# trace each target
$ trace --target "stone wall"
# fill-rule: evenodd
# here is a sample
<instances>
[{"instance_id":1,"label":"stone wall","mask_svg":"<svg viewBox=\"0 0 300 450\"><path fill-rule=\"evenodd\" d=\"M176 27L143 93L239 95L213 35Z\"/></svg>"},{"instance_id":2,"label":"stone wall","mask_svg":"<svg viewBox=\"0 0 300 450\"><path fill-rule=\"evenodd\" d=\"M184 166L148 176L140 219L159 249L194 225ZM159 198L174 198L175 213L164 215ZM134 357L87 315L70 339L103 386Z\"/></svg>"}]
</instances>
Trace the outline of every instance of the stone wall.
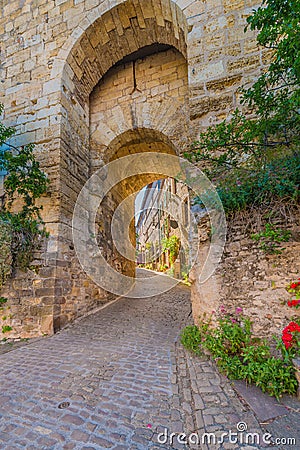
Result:
<instances>
[{"instance_id":1,"label":"stone wall","mask_svg":"<svg viewBox=\"0 0 300 450\"><path fill-rule=\"evenodd\" d=\"M55 272L55 268L49 260L44 259L45 252L45 248L41 248L35 255L30 267L26 272L18 270L14 273L12 279L7 282L1 290L1 294L4 298L8 298L10 301L2 305L0 320L0 328L1 338L7 337L12 338L17 337L30 338L39 335L44 335L53 333L53 297L56 293ZM1 328L9 325L13 329L7 333L1 333Z\"/></svg>"},{"instance_id":2,"label":"stone wall","mask_svg":"<svg viewBox=\"0 0 300 450\"><path fill-rule=\"evenodd\" d=\"M11 275L12 265L12 260L11 243L12 235L10 225L1 220L0 223L0 288L4 284Z\"/></svg>"},{"instance_id":3,"label":"stone wall","mask_svg":"<svg viewBox=\"0 0 300 450\"><path fill-rule=\"evenodd\" d=\"M96 167L110 160L125 155L124 151L120 152L112 143L117 135L119 142L122 135L130 130L141 130L146 129L155 130L168 137L176 150L185 151L187 144L189 120L188 97L188 83L187 64L185 58L174 47L170 49L115 66L106 74L92 92L90 99L90 143L93 163ZM146 139L141 136L138 141L142 145ZM151 151L151 147L146 150Z\"/></svg>"},{"instance_id":4,"label":"stone wall","mask_svg":"<svg viewBox=\"0 0 300 450\"><path fill-rule=\"evenodd\" d=\"M51 181L49 192L41 201L44 219L51 236L47 243L41 260L46 273L27 273L31 301L27 303L19 286L6 293L12 300L19 299L17 316L23 320L33 316L28 312L29 304L51 305L53 318L47 332L55 331L76 317L109 300L110 296L90 280L83 271L74 253L71 222L74 207L78 194L94 168L100 163L102 151L106 150L106 156L126 154L129 150L140 151L155 145L159 150L177 154L194 139L203 127L222 118L237 105L238 97L237 88L254 79L266 63L266 58L256 46L254 33L244 33L245 18L257 1L250 0L152 0L116 1L102 0L3 0L0 5L0 34L1 38L0 61L0 99L5 105L4 123L16 126L17 134L12 143L18 146L30 142L36 143L36 154ZM120 107L125 120L120 123L113 118L117 110L114 106L95 124L90 113L100 82L109 83L105 77L111 68L115 74L121 70L130 72L130 63L113 68L125 57L157 43L173 48L165 54L155 55L137 63L137 71L146 100L140 101L140 92L125 93L131 98L130 104L135 105L130 120L126 119L126 108ZM40 321L32 319L32 333L41 334ZM144 85L141 79L152 74L153 78ZM156 109L155 102L161 100L161 110ZM158 69L159 57L163 58L161 63L164 69ZM110 88L118 92L118 83ZM98 129L97 146L93 144ZM41 285L41 291L35 290L36 285ZM133 83L129 76L124 82ZM161 74L155 79L157 69Z\"/></svg>"},{"instance_id":5,"label":"stone wall","mask_svg":"<svg viewBox=\"0 0 300 450\"><path fill-rule=\"evenodd\" d=\"M229 222L228 236L222 261L215 273L203 286L199 284L198 279L201 268L200 260L195 267L191 276L193 283L192 295L193 313L196 323L204 316L209 317L213 311L219 313L221 305L229 313L235 312L236 307L241 307L244 314L253 321L253 331L258 336L271 337L273 334L279 336L281 331L289 322L293 316L300 317L300 311L287 306L287 301L295 297L288 293L286 288L292 281L296 281L300 274L300 263L299 259L300 243L300 215L299 210L295 210L290 213L284 209L282 215L279 209L272 221L277 227L290 230L292 234L290 241L282 243L283 250L281 254L267 254L259 248L259 243L251 239L251 234L256 233L264 229L266 211L239 214ZM209 228L209 222L206 218L200 225L200 248L203 256L209 245L209 240L207 232Z\"/></svg>"}]
</instances>

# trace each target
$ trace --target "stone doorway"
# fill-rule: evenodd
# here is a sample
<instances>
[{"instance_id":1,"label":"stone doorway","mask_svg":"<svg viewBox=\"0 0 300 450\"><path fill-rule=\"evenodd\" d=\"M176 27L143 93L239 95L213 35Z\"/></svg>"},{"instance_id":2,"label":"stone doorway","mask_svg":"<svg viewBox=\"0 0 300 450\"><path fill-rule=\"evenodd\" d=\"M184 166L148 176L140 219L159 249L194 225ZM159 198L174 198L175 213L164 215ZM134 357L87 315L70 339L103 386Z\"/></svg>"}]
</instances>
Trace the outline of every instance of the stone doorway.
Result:
<instances>
[{"instance_id":1,"label":"stone doorway","mask_svg":"<svg viewBox=\"0 0 300 450\"><path fill-rule=\"evenodd\" d=\"M89 177L99 169L110 162L131 154L147 152L165 153L179 155L188 145L189 135L188 80L185 37L186 29L180 10L166 26L159 25L160 17L148 17L142 22L134 17L124 24L124 5L118 6L91 25L75 44L67 57L62 80L63 97L67 114L67 119L63 128L65 136L61 155L66 164L61 166L62 188L60 226L57 259L65 259L66 250L70 256L67 271L57 273L56 283L67 281L69 288L61 299L56 298L54 308L54 331L59 329L71 320L112 299L113 295L94 284L82 269L72 249L72 229L71 222L74 205L80 190ZM99 244L109 263L126 276L134 273L134 262L119 254L113 243L111 232L111 223L114 212L126 197L138 192L141 187L157 178L149 175L146 169L143 175L132 177L119 184L105 200L98 213ZM117 28L108 32L109 40L100 30L102 25L107 31L112 16L119 18L123 26L122 30ZM135 246L133 221L129 232L133 246ZM134 217L133 197L129 209Z\"/></svg>"}]
</instances>

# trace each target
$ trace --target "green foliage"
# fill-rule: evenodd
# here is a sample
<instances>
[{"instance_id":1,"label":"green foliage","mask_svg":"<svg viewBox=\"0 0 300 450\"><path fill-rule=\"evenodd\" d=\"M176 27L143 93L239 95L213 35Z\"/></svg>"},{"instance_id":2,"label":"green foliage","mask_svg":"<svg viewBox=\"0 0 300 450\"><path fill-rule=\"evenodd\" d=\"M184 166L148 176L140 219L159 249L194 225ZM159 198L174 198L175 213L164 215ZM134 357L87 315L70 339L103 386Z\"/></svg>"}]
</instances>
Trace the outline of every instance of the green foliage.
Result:
<instances>
[{"instance_id":1,"label":"green foliage","mask_svg":"<svg viewBox=\"0 0 300 450\"><path fill-rule=\"evenodd\" d=\"M300 117L299 113L300 97L299 83L300 79L300 5L298 0L264 0L261 7L256 10L247 20L249 29L258 31L257 41L262 46L272 51L272 57L268 70L260 76L251 88L244 92L244 100L250 107L254 107L260 117L266 120L266 127L270 127L270 132L277 132L279 125L288 139L293 135L299 135Z\"/></svg>"},{"instance_id":2,"label":"green foliage","mask_svg":"<svg viewBox=\"0 0 300 450\"><path fill-rule=\"evenodd\" d=\"M222 132L223 123L207 130L211 137L206 136L207 144L204 143L204 135L202 146L203 152L199 149L191 154L186 154L190 160L210 162L204 170L215 185L226 213L242 210L249 205L270 205L276 199L298 201L300 193L299 189L300 183L300 152L296 150L282 150L281 155L260 151L256 147L251 154L243 146L243 142L240 147L235 143L235 147L223 148L218 157L213 155L213 146L223 145L217 135ZM196 198L195 203L202 203L200 198ZM212 139L215 134L215 140Z\"/></svg>"},{"instance_id":3,"label":"green foliage","mask_svg":"<svg viewBox=\"0 0 300 450\"><path fill-rule=\"evenodd\" d=\"M269 395L274 396L278 399L285 393L292 395L296 393L298 384L295 375L295 370L292 363L286 363L281 359L272 357L270 358L265 358L263 362L251 362L251 364L246 365L246 370L244 370L244 378L249 382L253 381L256 386L260 387L263 392L267 392Z\"/></svg>"},{"instance_id":4,"label":"green foliage","mask_svg":"<svg viewBox=\"0 0 300 450\"><path fill-rule=\"evenodd\" d=\"M173 236L167 238L163 238L162 241L162 248L163 252L167 251L168 250L170 255L171 263L174 263L178 255L180 247L180 240L177 236L173 235Z\"/></svg>"},{"instance_id":5,"label":"green foliage","mask_svg":"<svg viewBox=\"0 0 300 450\"><path fill-rule=\"evenodd\" d=\"M183 283L187 285L187 286L191 286L191 284L189 280L189 273L183 271L181 274L183 281Z\"/></svg>"},{"instance_id":6,"label":"green foliage","mask_svg":"<svg viewBox=\"0 0 300 450\"><path fill-rule=\"evenodd\" d=\"M299 280L290 283L286 288L287 292L288 292L293 295L294 299L288 301L287 303L289 307L295 307L296 309L300 308L300 279L297 279Z\"/></svg>"},{"instance_id":7,"label":"green foliage","mask_svg":"<svg viewBox=\"0 0 300 450\"><path fill-rule=\"evenodd\" d=\"M152 246L152 243L150 242L146 242L145 246L146 250L151 250Z\"/></svg>"},{"instance_id":8,"label":"green foliage","mask_svg":"<svg viewBox=\"0 0 300 450\"><path fill-rule=\"evenodd\" d=\"M300 8L298 0L264 0L262 7L255 10L247 20L247 27L258 31L258 43L272 51L270 66L251 87L243 89L242 103L244 107L244 113L238 108L225 120L201 133L199 139L185 155L191 161L203 163L202 167L216 187L226 212L229 213L246 208L249 204L262 205L270 204L276 199L299 200L300 170L300 154L299 150L300 140L300 89L299 85L300 75Z\"/></svg>"},{"instance_id":9,"label":"green foliage","mask_svg":"<svg viewBox=\"0 0 300 450\"><path fill-rule=\"evenodd\" d=\"M19 149L17 154L13 154L10 150L5 152L1 155L0 163L3 168L8 174L5 180L5 191L7 198L6 208L10 210L16 195L23 201L23 212L30 215L37 214L39 210L34 204L35 200L45 193L48 185L48 181L45 173L40 170L39 164L36 160L34 154L34 146L30 144Z\"/></svg>"},{"instance_id":10,"label":"green foliage","mask_svg":"<svg viewBox=\"0 0 300 450\"><path fill-rule=\"evenodd\" d=\"M168 265L166 264L160 264L158 270L162 272L166 271L168 269Z\"/></svg>"},{"instance_id":11,"label":"green foliage","mask_svg":"<svg viewBox=\"0 0 300 450\"><path fill-rule=\"evenodd\" d=\"M224 373L231 379L242 379L259 387L265 392L278 398L284 393L291 394L295 394L297 389L297 381L295 376L295 372L290 355L281 344L282 357L275 357L271 355L270 347L267 342L253 337L251 327L251 321L237 313L233 315L226 314L218 319L218 326L214 328L208 323L203 322L198 326L186 327L181 334L181 341L185 347L200 355L204 349L208 350L216 362L220 370Z\"/></svg>"},{"instance_id":12,"label":"green foliage","mask_svg":"<svg viewBox=\"0 0 300 450\"><path fill-rule=\"evenodd\" d=\"M225 316L224 318L219 319L219 327L211 330L206 337L205 344L206 348L216 357L220 357L224 354L231 356L238 354L239 355L244 347L250 342L251 334L251 323L248 318L242 319L239 321L230 317Z\"/></svg>"},{"instance_id":13,"label":"green foliage","mask_svg":"<svg viewBox=\"0 0 300 450\"><path fill-rule=\"evenodd\" d=\"M8 300L8 299L4 297L0 297L0 305L1 305L5 304Z\"/></svg>"},{"instance_id":14,"label":"green foliage","mask_svg":"<svg viewBox=\"0 0 300 450\"><path fill-rule=\"evenodd\" d=\"M217 191L223 204L224 209L228 214L232 211L241 210L245 208L249 205L271 205L275 199L283 199L298 200L299 196L300 162L300 153L293 155L285 156L269 162L263 166L252 167L247 171L235 170L228 178L221 180L217 187Z\"/></svg>"},{"instance_id":15,"label":"green foliage","mask_svg":"<svg viewBox=\"0 0 300 450\"><path fill-rule=\"evenodd\" d=\"M201 355L202 353L200 347L202 340L202 335L200 329L195 325L193 326L188 326L183 329L181 333L181 342L183 346L197 355Z\"/></svg>"},{"instance_id":16,"label":"green foliage","mask_svg":"<svg viewBox=\"0 0 300 450\"><path fill-rule=\"evenodd\" d=\"M9 332L12 331L12 327L7 325L3 325L2 328L2 333L4 334Z\"/></svg>"},{"instance_id":17,"label":"green foliage","mask_svg":"<svg viewBox=\"0 0 300 450\"><path fill-rule=\"evenodd\" d=\"M265 226L265 230L259 233L250 235L252 239L260 243L259 248L263 251L268 254L280 254L284 248L279 245L281 242L286 242L290 239L291 235L290 231L275 227L273 224L267 223Z\"/></svg>"},{"instance_id":18,"label":"green foliage","mask_svg":"<svg viewBox=\"0 0 300 450\"><path fill-rule=\"evenodd\" d=\"M36 160L34 154L34 147L31 143L20 148L16 148L7 142L14 134L15 130L0 123L0 168L6 175L4 183L4 198L2 198L2 206L0 212L0 219L1 227L10 231L10 247L11 259L10 263L12 271L18 267L25 270L29 265L33 257L33 253L38 246L41 239L46 235L40 213L41 207L36 206L35 201L46 192L48 185L48 180L46 175L40 168L39 164ZM2 276L1 284L3 284L11 271L1 267ZM4 242L0 241L0 249L1 261L8 258L3 256L6 252ZM0 103L0 114L3 110L3 107ZM6 245L8 241L6 238Z\"/></svg>"}]
</instances>

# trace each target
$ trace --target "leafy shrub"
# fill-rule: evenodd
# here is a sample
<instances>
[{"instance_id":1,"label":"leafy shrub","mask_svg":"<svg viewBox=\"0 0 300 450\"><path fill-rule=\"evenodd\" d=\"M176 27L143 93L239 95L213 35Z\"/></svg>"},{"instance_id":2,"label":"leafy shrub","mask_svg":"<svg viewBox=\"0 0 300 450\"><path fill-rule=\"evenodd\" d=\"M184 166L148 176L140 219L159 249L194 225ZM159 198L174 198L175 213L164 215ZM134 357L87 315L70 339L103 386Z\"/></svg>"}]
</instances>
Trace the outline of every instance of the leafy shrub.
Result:
<instances>
[{"instance_id":1,"label":"leafy shrub","mask_svg":"<svg viewBox=\"0 0 300 450\"><path fill-rule=\"evenodd\" d=\"M295 319L288 324L282 331L282 338L280 344L277 345L285 355L287 357L291 357L299 356L300 352L300 327L299 320Z\"/></svg>"},{"instance_id":2,"label":"leafy shrub","mask_svg":"<svg viewBox=\"0 0 300 450\"><path fill-rule=\"evenodd\" d=\"M7 127L0 122L0 170L5 174L4 187L4 196L2 196L2 206L0 210L0 222L2 229L6 229L8 236L5 241L0 239L0 257L1 261L0 268L1 272L0 287L15 268L27 269L33 257L33 253L38 246L42 238L47 235L43 226L43 222L40 215L41 207L37 207L35 203L36 199L40 198L46 191L49 183L47 176L40 168L39 163L36 159L34 153L34 145L30 144L17 148L8 142L11 137L15 134L15 130L11 127ZM15 203L16 197L18 200L18 210L15 209ZM3 105L0 103L0 115L3 110ZM8 249L8 240L10 249Z\"/></svg>"},{"instance_id":3,"label":"leafy shrub","mask_svg":"<svg viewBox=\"0 0 300 450\"><path fill-rule=\"evenodd\" d=\"M162 248L163 252L167 251L168 249L170 256L170 261L172 265L175 261L178 255L180 247L180 239L175 235L172 236L167 238L167 237L162 239Z\"/></svg>"},{"instance_id":4,"label":"leafy shrub","mask_svg":"<svg viewBox=\"0 0 300 450\"><path fill-rule=\"evenodd\" d=\"M286 199L298 201L300 193L299 189L300 183L300 151L295 151L294 153L272 159L265 164L259 165L252 165L248 170L246 167L230 169L230 173L217 180L216 189L224 208L227 214L244 209L250 205L269 205L276 199ZM203 204L200 198L196 196L194 203ZM207 174L211 177L210 173Z\"/></svg>"},{"instance_id":5,"label":"leafy shrub","mask_svg":"<svg viewBox=\"0 0 300 450\"><path fill-rule=\"evenodd\" d=\"M9 332L12 331L12 327L7 325L3 325L2 328L2 333L4 334Z\"/></svg>"},{"instance_id":6,"label":"leafy shrub","mask_svg":"<svg viewBox=\"0 0 300 450\"><path fill-rule=\"evenodd\" d=\"M188 326L183 329L181 335L181 342L183 346L197 355L201 355L202 353L200 347L202 340L202 334L199 328L195 325L193 326Z\"/></svg>"},{"instance_id":7,"label":"leafy shrub","mask_svg":"<svg viewBox=\"0 0 300 450\"><path fill-rule=\"evenodd\" d=\"M288 292L294 296L296 297L287 301L287 306L291 308L299 309L300 307L300 278L298 278L298 280L291 282L286 288L287 292Z\"/></svg>"},{"instance_id":8,"label":"leafy shrub","mask_svg":"<svg viewBox=\"0 0 300 450\"><path fill-rule=\"evenodd\" d=\"M199 327L195 326L189 326L184 329L181 335L181 341L184 346L198 355L202 354L203 349L207 349L215 360L219 369L231 379L242 379L259 387L270 395L274 396L278 399L284 393L291 394L295 394L297 389L297 382L291 357L283 346L278 346L282 351L282 357L276 357L271 355L270 347L267 342L253 337L251 329L251 321L239 314L231 315L226 314L218 319L218 327L212 328L209 323L202 322Z\"/></svg>"},{"instance_id":9,"label":"leafy shrub","mask_svg":"<svg viewBox=\"0 0 300 450\"><path fill-rule=\"evenodd\" d=\"M188 272L184 272L184 270L181 274L183 282L182 280L182 282L188 286L191 286L191 284L189 280L189 274Z\"/></svg>"},{"instance_id":10,"label":"leafy shrub","mask_svg":"<svg viewBox=\"0 0 300 450\"><path fill-rule=\"evenodd\" d=\"M299 113L300 103L300 48L298 44L300 39L300 15L299 0L263 0L261 6L254 9L246 19L245 30L249 29L257 31L257 44L272 50L269 64L251 86L247 85L241 89L241 105L222 122L211 126L199 133L199 138L184 156L195 162L201 162L208 176L216 186L226 212L231 213L244 208L251 204L262 205L270 204L274 199L299 200L300 168L299 138L300 134L300 117Z\"/></svg>"},{"instance_id":11,"label":"leafy shrub","mask_svg":"<svg viewBox=\"0 0 300 450\"><path fill-rule=\"evenodd\" d=\"M166 270L166 274L170 276L170 277L174 277L174 271L175 273L174 267L170 267L170 268Z\"/></svg>"},{"instance_id":12,"label":"leafy shrub","mask_svg":"<svg viewBox=\"0 0 300 450\"><path fill-rule=\"evenodd\" d=\"M273 225L268 222L265 226L265 230L259 233L250 235L252 239L260 243L259 248L263 251L268 254L280 254L284 248L280 248L280 242L286 242L290 239L291 235L291 231L280 229L282 228L277 228Z\"/></svg>"},{"instance_id":13,"label":"leafy shrub","mask_svg":"<svg viewBox=\"0 0 300 450\"><path fill-rule=\"evenodd\" d=\"M295 370L292 364L274 356L272 357L266 357L259 361L250 359L242 370L242 378L246 380L247 382L252 383L261 388L262 392L267 392L269 395L274 396L278 399L284 393L291 394L295 394L297 389L298 384L295 375Z\"/></svg>"}]
</instances>

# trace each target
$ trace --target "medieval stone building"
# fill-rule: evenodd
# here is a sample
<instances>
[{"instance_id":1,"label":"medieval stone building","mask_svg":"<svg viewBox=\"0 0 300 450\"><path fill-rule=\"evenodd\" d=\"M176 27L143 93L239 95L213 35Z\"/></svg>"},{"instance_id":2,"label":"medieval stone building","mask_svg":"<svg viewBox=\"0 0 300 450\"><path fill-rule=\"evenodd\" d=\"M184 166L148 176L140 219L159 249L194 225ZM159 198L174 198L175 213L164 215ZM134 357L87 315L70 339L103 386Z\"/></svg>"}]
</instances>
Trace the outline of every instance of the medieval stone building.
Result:
<instances>
[{"instance_id":1,"label":"medieval stone building","mask_svg":"<svg viewBox=\"0 0 300 450\"><path fill-rule=\"evenodd\" d=\"M110 294L97 286L83 271L75 254L72 236L72 215L79 192L92 173L98 168L125 155L152 151L177 155L181 154L197 136L201 128L225 118L239 103L239 88L252 82L268 62L267 57L257 46L254 33L244 32L245 18L257 4L256 0L13 0L1 0L0 99L4 106L4 123L15 126L17 133L12 142L18 146L28 143L36 144L36 154L51 182L48 194L41 199L44 220L50 237L27 273L18 273L2 292L10 299L12 335L30 336L53 333L70 321L109 300ZM152 180L141 176L137 176L119 190L119 200L115 196L102 208L99 230L102 235L107 259L125 273L133 270L131 265L123 259L116 260L109 237L111 217L117 203L127 195L136 192Z\"/></svg>"}]
</instances>

